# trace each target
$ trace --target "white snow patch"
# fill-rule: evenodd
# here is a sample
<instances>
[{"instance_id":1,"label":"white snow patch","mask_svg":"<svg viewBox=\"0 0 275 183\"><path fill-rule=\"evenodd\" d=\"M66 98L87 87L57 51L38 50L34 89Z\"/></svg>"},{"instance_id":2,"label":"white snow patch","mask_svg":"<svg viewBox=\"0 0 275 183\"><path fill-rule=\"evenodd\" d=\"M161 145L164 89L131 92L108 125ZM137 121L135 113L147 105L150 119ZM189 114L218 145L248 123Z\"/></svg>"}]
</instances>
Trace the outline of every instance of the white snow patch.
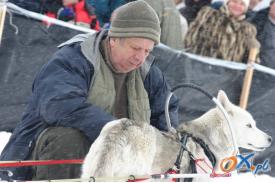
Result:
<instances>
[{"instance_id":1,"label":"white snow patch","mask_svg":"<svg viewBox=\"0 0 275 183\"><path fill-rule=\"evenodd\" d=\"M11 135L11 133L3 131L1 132L0 133L0 156L1 154L1 153L8 141Z\"/></svg>"}]
</instances>

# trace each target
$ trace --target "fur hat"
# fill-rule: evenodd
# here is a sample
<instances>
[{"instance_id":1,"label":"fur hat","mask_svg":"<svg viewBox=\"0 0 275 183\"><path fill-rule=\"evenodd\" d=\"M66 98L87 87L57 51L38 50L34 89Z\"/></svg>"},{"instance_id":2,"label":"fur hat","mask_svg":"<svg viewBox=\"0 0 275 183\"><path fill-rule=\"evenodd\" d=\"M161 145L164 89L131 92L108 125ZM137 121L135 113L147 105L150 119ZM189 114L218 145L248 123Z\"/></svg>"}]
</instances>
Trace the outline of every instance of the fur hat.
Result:
<instances>
[{"instance_id":1,"label":"fur hat","mask_svg":"<svg viewBox=\"0 0 275 183\"><path fill-rule=\"evenodd\" d=\"M250 1L251 0L242 0L246 7L247 10L250 2ZM225 2L226 6L229 0L224 0L224 4Z\"/></svg>"},{"instance_id":2,"label":"fur hat","mask_svg":"<svg viewBox=\"0 0 275 183\"><path fill-rule=\"evenodd\" d=\"M160 37L161 31L159 18L153 8L143 0L139 0L132 2L128 3L116 9L112 15L110 29L108 33L109 37L138 37L150 39L154 41L157 45L160 41Z\"/></svg>"}]
</instances>

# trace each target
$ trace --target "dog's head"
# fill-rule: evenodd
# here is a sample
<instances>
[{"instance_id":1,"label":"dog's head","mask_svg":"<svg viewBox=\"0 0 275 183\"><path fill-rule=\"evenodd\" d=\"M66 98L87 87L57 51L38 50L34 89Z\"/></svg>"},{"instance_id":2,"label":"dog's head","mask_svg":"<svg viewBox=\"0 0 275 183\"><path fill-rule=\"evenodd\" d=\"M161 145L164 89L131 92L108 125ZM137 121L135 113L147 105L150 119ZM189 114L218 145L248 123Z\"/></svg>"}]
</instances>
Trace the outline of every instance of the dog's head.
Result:
<instances>
[{"instance_id":1,"label":"dog's head","mask_svg":"<svg viewBox=\"0 0 275 183\"><path fill-rule=\"evenodd\" d=\"M237 144L240 147L256 151L263 151L263 150L271 145L272 139L271 137L262 131L257 128L255 120L253 118L250 113L243 109L231 103L228 98L224 91L220 90L217 98L221 103L223 107L224 107L228 114L234 130L236 136ZM220 118L224 118L223 114L219 112Z\"/></svg>"}]
</instances>

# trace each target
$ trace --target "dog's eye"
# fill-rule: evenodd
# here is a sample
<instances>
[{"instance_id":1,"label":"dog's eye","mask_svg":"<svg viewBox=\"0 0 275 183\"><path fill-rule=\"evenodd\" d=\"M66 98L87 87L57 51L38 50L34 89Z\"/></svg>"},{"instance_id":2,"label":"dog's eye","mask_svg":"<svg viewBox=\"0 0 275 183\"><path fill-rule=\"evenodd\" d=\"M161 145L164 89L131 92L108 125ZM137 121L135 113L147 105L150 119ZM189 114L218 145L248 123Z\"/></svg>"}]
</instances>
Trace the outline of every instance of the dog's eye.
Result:
<instances>
[{"instance_id":1,"label":"dog's eye","mask_svg":"<svg viewBox=\"0 0 275 183\"><path fill-rule=\"evenodd\" d=\"M245 125L249 128L252 128L252 125L250 124Z\"/></svg>"}]
</instances>

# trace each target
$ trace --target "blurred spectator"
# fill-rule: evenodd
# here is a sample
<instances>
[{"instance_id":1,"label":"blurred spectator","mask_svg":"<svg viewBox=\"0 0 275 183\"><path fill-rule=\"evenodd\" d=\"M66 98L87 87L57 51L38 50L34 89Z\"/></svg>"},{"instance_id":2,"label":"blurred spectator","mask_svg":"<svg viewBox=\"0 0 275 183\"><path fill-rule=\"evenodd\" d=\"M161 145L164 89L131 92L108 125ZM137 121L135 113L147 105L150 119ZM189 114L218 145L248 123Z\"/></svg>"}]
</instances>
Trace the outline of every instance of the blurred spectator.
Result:
<instances>
[{"instance_id":1,"label":"blurred spectator","mask_svg":"<svg viewBox=\"0 0 275 183\"><path fill-rule=\"evenodd\" d=\"M264 29L266 22L270 21L269 18L269 12L274 1L271 1L270 3L270 7L260 10L256 12L255 13L253 16L249 18L249 20L254 26L255 24L255 26L257 30L257 36L258 40L261 40L263 35Z\"/></svg>"},{"instance_id":2,"label":"blurred spectator","mask_svg":"<svg viewBox=\"0 0 275 183\"><path fill-rule=\"evenodd\" d=\"M186 18L181 15L180 14L180 19L182 30L182 40L184 40L186 35L188 31L188 26L189 26L187 21Z\"/></svg>"},{"instance_id":3,"label":"blurred spectator","mask_svg":"<svg viewBox=\"0 0 275 183\"><path fill-rule=\"evenodd\" d=\"M175 4L177 5L183 2L183 0L174 0Z\"/></svg>"},{"instance_id":4,"label":"blurred spectator","mask_svg":"<svg viewBox=\"0 0 275 183\"><path fill-rule=\"evenodd\" d=\"M261 0L250 0L250 2L248 8L250 10L254 10L257 5L261 2L263 1Z\"/></svg>"},{"instance_id":5,"label":"blurred spectator","mask_svg":"<svg viewBox=\"0 0 275 183\"><path fill-rule=\"evenodd\" d=\"M88 4L89 4L94 7L96 16L99 23L100 27L105 28L109 28L110 20L112 12L117 8L121 6L126 3L125 0L86 0Z\"/></svg>"},{"instance_id":6,"label":"blurred spectator","mask_svg":"<svg viewBox=\"0 0 275 183\"><path fill-rule=\"evenodd\" d=\"M23 0L25 1L19 0L9 0L9 2L13 3L25 9L35 12L47 15L47 16L59 19L64 21L71 22L75 24L87 27L98 30L99 28L99 24L97 23L95 15L93 10L91 10L92 7L85 3L85 0Z\"/></svg>"},{"instance_id":7,"label":"blurred spectator","mask_svg":"<svg viewBox=\"0 0 275 183\"><path fill-rule=\"evenodd\" d=\"M183 17L185 17L189 25L190 25L191 22L196 18L197 14L200 10L203 7L211 4L211 0L185 0L185 7L184 7L179 10Z\"/></svg>"},{"instance_id":8,"label":"blurred spectator","mask_svg":"<svg viewBox=\"0 0 275 183\"><path fill-rule=\"evenodd\" d=\"M251 48L259 48L260 45L256 38L256 28L245 20L245 14L248 8L249 0L227 0L221 8L217 10L210 7L206 6L199 12L197 17L191 24L187 33L185 41L185 48L190 52L197 54L221 59L234 61L238 62L242 62L246 59L248 53Z\"/></svg>"},{"instance_id":9,"label":"blurred spectator","mask_svg":"<svg viewBox=\"0 0 275 183\"><path fill-rule=\"evenodd\" d=\"M180 19L182 30L182 34L183 40L184 40L188 30L188 23L186 18L180 13ZM179 10L185 7L185 5L184 0L174 0L175 4L176 4L176 8Z\"/></svg>"},{"instance_id":10,"label":"blurred spectator","mask_svg":"<svg viewBox=\"0 0 275 183\"><path fill-rule=\"evenodd\" d=\"M162 29L160 41L164 44L173 48L182 50L184 48L183 41L183 33L187 31L187 27L182 27L181 20L179 11L177 9L175 4L173 0L145 0L156 12L160 20L161 26L161 31Z\"/></svg>"},{"instance_id":11,"label":"blurred spectator","mask_svg":"<svg viewBox=\"0 0 275 183\"><path fill-rule=\"evenodd\" d=\"M178 49L183 49L183 37L182 33L183 31L181 25L180 15L176 7L174 0L145 0L156 12L160 20L161 24L162 33L161 34L161 43L165 44L173 48ZM101 27L105 28L109 28L110 18L113 10L122 5L129 2L133 1L135 0L106 0L102 1L96 0L87 0L88 3L94 6L97 18L100 23ZM188 28L183 28L186 29Z\"/></svg>"},{"instance_id":12,"label":"blurred spectator","mask_svg":"<svg viewBox=\"0 0 275 183\"><path fill-rule=\"evenodd\" d=\"M247 12L246 13L246 20L250 22L255 16L257 14L257 10L256 12L255 8L261 1L262 3L262 0L250 0ZM212 8L217 9L218 9L224 5L224 1L217 1L211 4L211 6Z\"/></svg>"},{"instance_id":13,"label":"blurred spectator","mask_svg":"<svg viewBox=\"0 0 275 183\"><path fill-rule=\"evenodd\" d=\"M257 12L255 9L256 6L261 2L263 1L261 0L250 0L250 1L247 13L246 14L246 20L250 22L255 16L256 16Z\"/></svg>"},{"instance_id":14,"label":"blurred spectator","mask_svg":"<svg viewBox=\"0 0 275 183\"><path fill-rule=\"evenodd\" d=\"M96 21L96 17L93 10L91 10L92 6L87 6L87 3L83 0L61 0L61 3L60 0L40 0L43 8L42 13L46 14L48 16L72 23L78 25L85 27L90 28L97 30L99 30L99 25Z\"/></svg>"},{"instance_id":15,"label":"blurred spectator","mask_svg":"<svg viewBox=\"0 0 275 183\"><path fill-rule=\"evenodd\" d=\"M261 64L270 67L275 68L274 55L275 57L275 0L270 1L270 7L267 8L260 11L255 15L251 21L256 27L257 29L257 39L260 41L261 45L260 56Z\"/></svg>"},{"instance_id":16,"label":"blurred spectator","mask_svg":"<svg viewBox=\"0 0 275 183\"><path fill-rule=\"evenodd\" d=\"M224 5L224 1L216 1L212 3L211 2L211 7L215 9L219 9L220 8Z\"/></svg>"},{"instance_id":17,"label":"blurred spectator","mask_svg":"<svg viewBox=\"0 0 275 183\"><path fill-rule=\"evenodd\" d=\"M20 7L30 11L41 13L41 7L42 5L40 1L36 0L23 0L25 1L19 0L9 0L9 2L14 4Z\"/></svg>"}]
</instances>

